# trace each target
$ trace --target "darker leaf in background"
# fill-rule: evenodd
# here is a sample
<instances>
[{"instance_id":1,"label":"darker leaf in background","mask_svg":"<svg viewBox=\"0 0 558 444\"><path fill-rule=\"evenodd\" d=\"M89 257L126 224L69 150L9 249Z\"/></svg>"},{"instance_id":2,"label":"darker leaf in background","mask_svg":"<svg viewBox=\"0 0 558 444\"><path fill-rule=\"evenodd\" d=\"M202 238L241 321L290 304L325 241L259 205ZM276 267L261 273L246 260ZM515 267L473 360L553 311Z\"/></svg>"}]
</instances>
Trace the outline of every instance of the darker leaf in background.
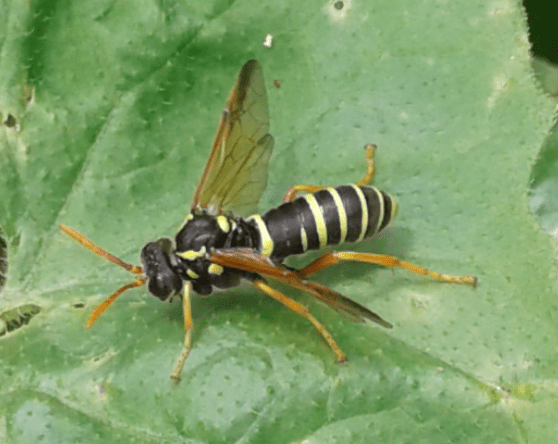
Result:
<instances>
[{"instance_id":1,"label":"darker leaf in background","mask_svg":"<svg viewBox=\"0 0 558 444\"><path fill-rule=\"evenodd\" d=\"M552 123L554 107L532 82L525 21L518 4L502 2L342 2L264 2L113 1L24 3L17 0L2 3L0 33L0 113L13 116L17 124L4 126L0 138L0 221L10 248L10 278L0 298L0 312L24 306L41 308L28 323L0 338L0 443L55 442L270 442L552 442L556 435L556 287L552 245L527 209L527 188L531 166ZM365 166L362 145L373 142L378 145L375 184L396 196L402 208L391 229L356 250L394 254L440 271L479 275L478 290L432 282L402 272L348 264L318 275L317 279L373 309L396 325L392 331L351 323L295 293L329 329L351 360L344 366L336 365L326 345L305 321L246 288L194 300L194 347L177 387L168 380L182 340L180 304L163 304L140 290L122 296L89 332L82 327L93 306L131 277L61 235L55 225L64 221L122 258L135 263L144 242L173 233L184 217L206 158L226 95L240 66L253 56L262 62L269 93L272 132L277 142L262 210L276 204L287 187L295 183L339 184L361 179ZM269 32L275 37L271 50L261 45ZM302 265L314 256L292 262Z\"/></svg>"},{"instance_id":2,"label":"darker leaf in background","mask_svg":"<svg viewBox=\"0 0 558 444\"><path fill-rule=\"evenodd\" d=\"M556 33L556 22L555 20L558 15L558 3L544 0L522 0L527 14L527 19L529 27L529 38L532 44L532 54L537 57L542 57L555 64L558 64L558 36Z\"/></svg>"},{"instance_id":3,"label":"darker leaf in background","mask_svg":"<svg viewBox=\"0 0 558 444\"><path fill-rule=\"evenodd\" d=\"M529 38L532 44L532 52L535 57L543 58L543 61L537 61L534 65L541 83L549 93L555 95L558 90L558 40L555 30L555 18L558 13L558 3L537 0L523 1L528 16L529 30ZM539 220L543 229L547 231L555 240L558 235L558 203L556 197L558 193L558 126L555 125L547 138L533 167L531 186L530 207ZM555 65L547 64L545 60Z\"/></svg>"},{"instance_id":4,"label":"darker leaf in background","mask_svg":"<svg viewBox=\"0 0 558 444\"><path fill-rule=\"evenodd\" d=\"M0 227L0 294L5 284L8 270L8 244L3 232Z\"/></svg>"}]
</instances>

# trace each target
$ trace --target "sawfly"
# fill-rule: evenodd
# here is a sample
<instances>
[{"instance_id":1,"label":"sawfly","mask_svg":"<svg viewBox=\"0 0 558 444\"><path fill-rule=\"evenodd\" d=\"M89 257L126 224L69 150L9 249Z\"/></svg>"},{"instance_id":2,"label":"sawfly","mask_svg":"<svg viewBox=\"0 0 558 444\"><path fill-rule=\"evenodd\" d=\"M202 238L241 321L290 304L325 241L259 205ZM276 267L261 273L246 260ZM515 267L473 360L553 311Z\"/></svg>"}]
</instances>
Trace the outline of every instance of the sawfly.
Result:
<instances>
[{"instance_id":1,"label":"sawfly","mask_svg":"<svg viewBox=\"0 0 558 444\"><path fill-rule=\"evenodd\" d=\"M374 144L365 146L367 170L363 179L353 184L337 186L296 185L288 189L280 205L262 214L254 214L258 201L267 184L268 163L275 140L270 134L267 96L261 65L255 60L250 60L241 69L230 91L206 165L193 197L190 212L173 240L164 238L146 244L140 253L142 266L130 265L102 249L76 231L64 225L59 225L63 231L95 253L137 275L133 281L119 289L103 301L87 319L86 328L91 327L108 306L125 291L145 284L152 295L165 302L178 294L182 299L185 338L179 358L171 377L177 380L190 350L193 326L191 303L191 294L210 295L214 290L235 287L244 280L306 319L319 331L339 361L346 361L346 356L323 325L302 305L270 286L268 277L307 293L324 303L352 322L371 321L390 329L392 325L364 306L317 282L307 279L308 275L343 261L354 261L401 268L442 281L476 285L476 278L469 276L454 276L438 273L388 255L341 251L328 252L302 269L294 269L283 264L287 257L347 242L359 242L383 230L395 217L398 207L395 199L385 192L369 185L374 172Z\"/></svg>"}]
</instances>

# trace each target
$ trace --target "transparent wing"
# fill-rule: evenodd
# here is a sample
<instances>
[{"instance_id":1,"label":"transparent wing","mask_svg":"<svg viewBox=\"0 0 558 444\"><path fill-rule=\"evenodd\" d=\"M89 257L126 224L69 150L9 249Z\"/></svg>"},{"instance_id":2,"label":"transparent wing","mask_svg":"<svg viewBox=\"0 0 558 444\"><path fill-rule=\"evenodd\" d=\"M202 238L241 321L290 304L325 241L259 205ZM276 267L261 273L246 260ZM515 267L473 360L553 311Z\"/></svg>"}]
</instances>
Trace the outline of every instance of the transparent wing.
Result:
<instances>
[{"instance_id":1,"label":"transparent wing","mask_svg":"<svg viewBox=\"0 0 558 444\"><path fill-rule=\"evenodd\" d=\"M238 249L220 250L212 251L209 255L209 261L223 266L251 272L270 277L306 292L327 305L352 322L362 322L369 320L387 328L392 328L391 324L367 308L331 289L319 283L304 278L295 270L291 270L275 264L267 257L259 255L250 249L236 248Z\"/></svg>"},{"instance_id":2,"label":"transparent wing","mask_svg":"<svg viewBox=\"0 0 558 444\"><path fill-rule=\"evenodd\" d=\"M273 145L273 137L268 133L269 121L267 97L261 66L256 60L250 60L241 69L230 91L226 104L209 157L192 202L192 209L199 208L215 207L221 212L231 210L241 216L245 216L254 212L260 197L266 187L268 163Z\"/></svg>"}]
</instances>

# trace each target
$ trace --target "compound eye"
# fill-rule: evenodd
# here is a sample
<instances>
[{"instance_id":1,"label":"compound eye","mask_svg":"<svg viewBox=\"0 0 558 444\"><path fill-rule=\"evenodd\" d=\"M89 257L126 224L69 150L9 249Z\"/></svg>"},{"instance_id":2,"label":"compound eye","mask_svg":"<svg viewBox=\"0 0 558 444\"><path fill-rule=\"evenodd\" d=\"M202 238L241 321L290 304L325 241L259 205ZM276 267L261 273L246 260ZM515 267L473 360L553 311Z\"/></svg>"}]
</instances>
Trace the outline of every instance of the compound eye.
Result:
<instances>
[{"instance_id":1,"label":"compound eye","mask_svg":"<svg viewBox=\"0 0 558 444\"><path fill-rule=\"evenodd\" d=\"M141 260L143 264L145 274L148 279L148 288L150 293L162 300L166 300L171 295L175 292L179 292L182 288L182 280L170 266L170 259L169 254L172 249L172 241L166 237L157 241L146 244L141 253Z\"/></svg>"},{"instance_id":2,"label":"compound eye","mask_svg":"<svg viewBox=\"0 0 558 444\"><path fill-rule=\"evenodd\" d=\"M158 273L148 281L148 289L150 293L163 301L167 299L173 294L181 291L182 287L182 280L169 268L164 269L160 269Z\"/></svg>"}]
</instances>

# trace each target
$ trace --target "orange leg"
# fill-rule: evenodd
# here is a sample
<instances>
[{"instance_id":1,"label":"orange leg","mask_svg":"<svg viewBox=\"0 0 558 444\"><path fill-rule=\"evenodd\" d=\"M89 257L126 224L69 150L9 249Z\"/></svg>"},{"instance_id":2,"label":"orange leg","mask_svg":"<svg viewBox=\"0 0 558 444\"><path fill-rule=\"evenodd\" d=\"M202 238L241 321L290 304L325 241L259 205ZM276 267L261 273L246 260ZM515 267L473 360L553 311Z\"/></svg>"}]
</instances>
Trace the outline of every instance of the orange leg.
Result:
<instances>
[{"instance_id":1,"label":"orange leg","mask_svg":"<svg viewBox=\"0 0 558 444\"><path fill-rule=\"evenodd\" d=\"M465 284L476 286L477 282L476 277L468 276L456 276L438 273L412 263L401 261L395 257L387 255L351 252L340 252L334 251L324 255L299 271L303 277L343 261L353 261L364 262L389 267L394 267L403 268L418 274L442 281Z\"/></svg>"},{"instance_id":2,"label":"orange leg","mask_svg":"<svg viewBox=\"0 0 558 444\"><path fill-rule=\"evenodd\" d=\"M374 158L374 151L377 145L369 144L365 146L365 148L368 165L367 172L363 179L354 184L358 186L363 186L369 183L372 179L375 170L373 156ZM298 192L304 192L313 193L328 187L324 186L303 185L296 185L289 188L285 194L283 198L282 202L287 202L291 201L295 199Z\"/></svg>"},{"instance_id":3,"label":"orange leg","mask_svg":"<svg viewBox=\"0 0 558 444\"><path fill-rule=\"evenodd\" d=\"M374 174L375 168L374 161L373 156L374 158L374 151L377 147L373 144L369 144L365 146L366 157L368 164L367 172L364 177L361 181L355 183L355 185L360 186L364 186L368 184L372 179Z\"/></svg>"},{"instance_id":4,"label":"orange leg","mask_svg":"<svg viewBox=\"0 0 558 444\"><path fill-rule=\"evenodd\" d=\"M183 346L174 370L171 375L171 380L180 381L180 375L185 361L189 354L191 347L191 335L193 328L193 322L191 308L191 295L192 285L190 281L186 281L184 285L182 301L183 307L183 312L185 335Z\"/></svg>"},{"instance_id":5,"label":"orange leg","mask_svg":"<svg viewBox=\"0 0 558 444\"><path fill-rule=\"evenodd\" d=\"M288 189L283 198L282 202L288 202L294 200L299 192L313 193L321 190L327 188L326 186L301 185L294 185Z\"/></svg>"},{"instance_id":6,"label":"orange leg","mask_svg":"<svg viewBox=\"0 0 558 444\"><path fill-rule=\"evenodd\" d=\"M346 356L338 346L329 333L325 328L313 315L308 312L307 308L295 301L289 298L278 291L272 288L262 279L258 279L253 282L254 286L276 300L306 319L311 322L320 333L328 344L336 356L338 362L343 362L347 360Z\"/></svg>"}]
</instances>

